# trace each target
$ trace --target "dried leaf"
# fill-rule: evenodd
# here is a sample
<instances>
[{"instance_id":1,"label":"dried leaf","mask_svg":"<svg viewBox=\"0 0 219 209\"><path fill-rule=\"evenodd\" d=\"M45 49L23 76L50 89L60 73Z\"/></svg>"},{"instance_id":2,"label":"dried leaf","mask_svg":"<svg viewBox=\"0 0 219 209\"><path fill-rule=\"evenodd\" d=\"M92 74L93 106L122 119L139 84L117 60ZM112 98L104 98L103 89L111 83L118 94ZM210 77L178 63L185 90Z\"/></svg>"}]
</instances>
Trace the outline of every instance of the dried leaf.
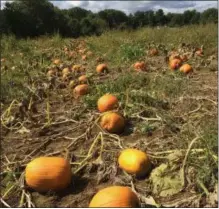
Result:
<instances>
[{"instance_id":1,"label":"dried leaf","mask_svg":"<svg viewBox=\"0 0 219 209\"><path fill-rule=\"evenodd\" d=\"M18 133L22 134L29 133L30 133L30 130L26 128L24 126L15 133Z\"/></svg>"},{"instance_id":2,"label":"dried leaf","mask_svg":"<svg viewBox=\"0 0 219 209\"><path fill-rule=\"evenodd\" d=\"M179 173L175 172L168 173L168 171L169 169L167 164L161 164L161 165L152 171L150 178L152 182L153 186L153 193L162 197L165 197L173 195L181 191L183 184L181 176L180 177Z\"/></svg>"}]
</instances>

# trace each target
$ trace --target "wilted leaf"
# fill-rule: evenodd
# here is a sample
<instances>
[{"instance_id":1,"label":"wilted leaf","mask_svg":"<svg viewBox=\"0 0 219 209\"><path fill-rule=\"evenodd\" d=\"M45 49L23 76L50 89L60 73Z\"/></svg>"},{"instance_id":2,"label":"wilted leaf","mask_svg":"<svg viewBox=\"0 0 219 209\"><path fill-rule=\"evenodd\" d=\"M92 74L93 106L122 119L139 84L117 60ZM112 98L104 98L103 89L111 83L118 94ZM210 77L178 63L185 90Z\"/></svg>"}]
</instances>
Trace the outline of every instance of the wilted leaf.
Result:
<instances>
[{"instance_id":1,"label":"wilted leaf","mask_svg":"<svg viewBox=\"0 0 219 209\"><path fill-rule=\"evenodd\" d=\"M15 133L18 133L23 134L31 132L30 131L30 130L26 128L24 126Z\"/></svg>"},{"instance_id":2,"label":"wilted leaf","mask_svg":"<svg viewBox=\"0 0 219 209\"><path fill-rule=\"evenodd\" d=\"M165 197L173 195L181 191L183 184L183 183L179 174L180 173L174 172L168 173L168 165L166 164L161 164L161 165L152 171L150 178L152 182L153 186L153 193L163 197Z\"/></svg>"}]
</instances>

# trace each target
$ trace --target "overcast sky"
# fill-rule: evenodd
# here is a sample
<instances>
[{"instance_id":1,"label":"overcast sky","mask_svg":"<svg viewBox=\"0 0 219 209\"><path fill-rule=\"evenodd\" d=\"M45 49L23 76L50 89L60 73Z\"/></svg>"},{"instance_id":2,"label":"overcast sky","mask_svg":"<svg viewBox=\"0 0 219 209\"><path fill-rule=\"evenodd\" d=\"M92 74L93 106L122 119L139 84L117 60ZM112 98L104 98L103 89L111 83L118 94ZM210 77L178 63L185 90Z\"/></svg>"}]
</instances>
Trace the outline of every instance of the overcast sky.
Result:
<instances>
[{"instance_id":1,"label":"overcast sky","mask_svg":"<svg viewBox=\"0 0 219 209\"><path fill-rule=\"evenodd\" d=\"M195 9L199 11L202 11L208 8L214 7L217 8L217 1L184 1L180 0L176 1L126 1L74 1L65 1L59 0L61 1L51 1L54 5L60 8L65 9L66 9L77 6L95 12L106 9L117 9L123 11L128 14L137 11L155 10L162 9L166 12L178 12L176 13L182 12L186 10L193 9ZM1 1L3 7L5 2L6 1Z\"/></svg>"}]
</instances>

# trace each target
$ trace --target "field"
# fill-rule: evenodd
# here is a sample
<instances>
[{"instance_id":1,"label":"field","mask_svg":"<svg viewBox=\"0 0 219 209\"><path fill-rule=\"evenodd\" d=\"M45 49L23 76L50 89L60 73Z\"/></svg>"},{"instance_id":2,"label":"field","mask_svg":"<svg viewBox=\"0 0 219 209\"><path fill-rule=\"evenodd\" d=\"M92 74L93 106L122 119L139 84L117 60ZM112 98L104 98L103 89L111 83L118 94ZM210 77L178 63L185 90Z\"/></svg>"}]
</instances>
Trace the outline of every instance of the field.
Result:
<instances>
[{"instance_id":1,"label":"field","mask_svg":"<svg viewBox=\"0 0 219 209\"><path fill-rule=\"evenodd\" d=\"M217 99L218 54L217 25L206 25L204 26L191 26L179 28L146 28L135 31L111 31L99 36L85 37L78 39L63 39L59 35L27 40L17 40L13 36L2 37L1 46L1 203L3 207L87 207L94 194L100 189L112 185L122 185L131 187L138 196L142 207L217 207L218 164ZM73 175L71 185L62 192L37 193L26 186L24 179L24 171L26 166L30 161L39 156L63 156L70 162ZM119 106L118 110L126 119L125 131L121 134L111 134L100 127L99 122L100 114L97 109L97 99L107 93L111 93L119 98ZM153 165L150 174L144 178L139 179L120 169L118 165L118 157L121 151L126 148L137 148L147 153ZM168 54L174 50L182 54L187 52L188 62L193 68L193 72L186 75L176 70L170 70L168 63ZM78 77L84 74L88 76L89 93L78 98L74 94L73 89L78 83ZM55 68L60 72L66 67L71 67L80 64L80 70L74 70L65 80L61 76L47 77L48 69ZM146 72L138 72L133 68L133 64L138 61L145 61L147 68ZM96 73L96 66L100 63L106 63L110 71L100 75ZM154 56L149 56L148 51L156 46L160 54ZM203 56L198 56L194 53L196 48L203 47ZM53 59L60 59L61 63L54 65ZM75 81L69 86L70 79ZM87 55L83 61L82 55Z\"/></svg>"}]
</instances>

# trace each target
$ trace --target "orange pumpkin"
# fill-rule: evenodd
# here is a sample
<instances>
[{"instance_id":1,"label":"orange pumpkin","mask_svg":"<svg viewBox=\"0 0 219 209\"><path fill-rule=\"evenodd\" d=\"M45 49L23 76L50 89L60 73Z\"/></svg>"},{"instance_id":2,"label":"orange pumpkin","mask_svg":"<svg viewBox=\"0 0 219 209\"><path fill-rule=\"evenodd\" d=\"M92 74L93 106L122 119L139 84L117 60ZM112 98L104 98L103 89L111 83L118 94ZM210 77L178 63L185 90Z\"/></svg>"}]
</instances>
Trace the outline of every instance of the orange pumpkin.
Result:
<instances>
[{"instance_id":1,"label":"orange pumpkin","mask_svg":"<svg viewBox=\"0 0 219 209\"><path fill-rule=\"evenodd\" d=\"M180 68L180 72L187 74L187 73L192 72L193 69L192 69L191 65L187 64L183 64Z\"/></svg>"},{"instance_id":2,"label":"orange pumpkin","mask_svg":"<svg viewBox=\"0 0 219 209\"><path fill-rule=\"evenodd\" d=\"M7 59L3 58L2 57L1 62L5 62L5 60Z\"/></svg>"},{"instance_id":3,"label":"orange pumpkin","mask_svg":"<svg viewBox=\"0 0 219 209\"><path fill-rule=\"evenodd\" d=\"M203 56L203 50L201 49L197 49L195 53L197 56Z\"/></svg>"},{"instance_id":4,"label":"orange pumpkin","mask_svg":"<svg viewBox=\"0 0 219 209\"><path fill-rule=\"evenodd\" d=\"M182 63L181 59L174 59L170 61L169 64L170 69L174 70L178 69L181 65Z\"/></svg>"},{"instance_id":5,"label":"orange pumpkin","mask_svg":"<svg viewBox=\"0 0 219 209\"><path fill-rule=\"evenodd\" d=\"M80 71L81 67L81 65L73 65L72 67L72 71Z\"/></svg>"},{"instance_id":6,"label":"orange pumpkin","mask_svg":"<svg viewBox=\"0 0 219 209\"><path fill-rule=\"evenodd\" d=\"M115 112L107 112L101 117L100 124L100 125L102 128L110 133L121 133L124 129L125 125L125 121L123 117L119 114Z\"/></svg>"},{"instance_id":7,"label":"orange pumpkin","mask_svg":"<svg viewBox=\"0 0 219 209\"><path fill-rule=\"evenodd\" d=\"M51 190L61 190L67 187L71 182L72 175L71 170L70 164L63 158L59 157L40 157L33 160L28 164L27 165L25 171L25 179L28 186L35 190L39 192L45 192Z\"/></svg>"},{"instance_id":8,"label":"orange pumpkin","mask_svg":"<svg viewBox=\"0 0 219 209\"><path fill-rule=\"evenodd\" d=\"M116 96L110 94L106 94L101 97L99 99L97 103L98 109L100 112L104 112L112 110L117 108L118 106L118 100Z\"/></svg>"},{"instance_id":9,"label":"orange pumpkin","mask_svg":"<svg viewBox=\"0 0 219 209\"><path fill-rule=\"evenodd\" d=\"M119 167L127 172L127 173L134 174L137 176L143 176L147 174L150 171L151 165L150 161L147 155L143 152L139 150L135 149L126 149L122 151L118 159Z\"/></svg>"},{"instance_id":10,"label":"orange pumpkin","mask_svg":"<svg viewBox=\"0 0 219 209\"><path fill-rule=\"evenodd\" d=\"M65 74L69 74L70 73L70 69L68 68L64 68L62 71L63 76Z\"/></svg>"},{"instance_id":11,"label":"orange pumpkin","mask_svg":"<svg viewBox=\"0 0 219 209\"><path fill-rule=\"evenodd\" d=\"M134 69L137 71L145 71L146 70L146 66L144 62L143 61L141 62L136 62L134 65Z\"/></svg>"},{"instance_id":12,"label":"orange pumpkin","mask_svg":"<svg viewBox=\"0 0 219 209\"><path fill-rule=\"evenodd\" d=\"M75 96L81 96L87 94L89 89L87 84L79 84L81 85L77 85L74 89L74 92Z\"/></svg>"},{"instance_id":13,"label":"orange pumpkin","mask_svg":"<svg viewBox=\"0 0 219 209\"><path fill-rule=\"evenodd\" d=\"M83 75L79 77L78 80L80 83L86 83L87 81L87 76L85 75Z\"/></svg>"},{"instance_id":14,"label":"orange pumpkin","mask_svg":"<svg viewBox=\"0 0 219 209\"><path fill-rule=\"evenodd\" d=\"M181 58L179 54L175 53L171 54L169 57L169 61L171 61L175 59L177 59L181 60Z\"/></svg>"},{"instance_id":15,"label":"orange pumpkin","mask_svg":"<svg viewBox=\"0 0 219 209\"><path fill-rule=\"evenodd\" d=\"M87 58L86 54L85 56L84 54L82 57L82 60L86 60Z\"/></svg>"},{"instance_id":16,"label":"orange pumpkin","mask_svg":"<svg viewBox=\"0 0 219 209\"><path fill-rule=\"evenodd\" d=\"M137 196L129 187L119 186L110 186L112 187L108 187L101 190L93 197L89 205L90 209L92 207L98 208L99 207L106 208L104 207L113 208L122 208L120 207L126 208L139 207L139 200Z\"/></svg>"},{"instance_id":17,"label":"orange pumpkin","mask_svg":"<svg viewBox=\"0 0 219 209\"><path fill-rule=\"evenodd\" d=\"M54 69L50 69L47 73L48 78L49 77L56 76L57 75L57 71Z\"/></svg>"},{"instance_id":18,"label":"orange pumpkin","mask_svg":"<svg viewBox=\"0 0 219 209\"><path fill-rule=\"evenodd\" d=\"M62 62L61 61L60 59L56 59L52 62L56 65L58 65Z\"/></svg>"},{"instance_id":19,"label":"orange pumpkin","mask_svg":"<svg viewBox=\"0 0 219 209\"><path fill-rule=\"evenodd\" d=\"M99 64L96 68L96 72L100 74L101 73L107 72L108 70L108 69L107 65L103 63L104 64Z\"/></svg>"},{"instance_id":20,"label":"orange pumpkin","mask_svg":"<svg viewBox=\"0 0 219 209\"><path fill-rule=\"evenodd\" d=\"M75 86L75 81L73 80L72 79L69 83L69 87L72 88Z\"/></svg>"},{"instance_id":21,"label":"orange pumpkin","mask_svg":"<svg viewBox=\"0 0 219 209\"><path fill-rule=\"evenodd\" d=\"M150 49L149 53L151 55L149 56L154 56L158 55L159 51L158 53L158 50L156 48Z\"/></svg>"}]
</instances>

